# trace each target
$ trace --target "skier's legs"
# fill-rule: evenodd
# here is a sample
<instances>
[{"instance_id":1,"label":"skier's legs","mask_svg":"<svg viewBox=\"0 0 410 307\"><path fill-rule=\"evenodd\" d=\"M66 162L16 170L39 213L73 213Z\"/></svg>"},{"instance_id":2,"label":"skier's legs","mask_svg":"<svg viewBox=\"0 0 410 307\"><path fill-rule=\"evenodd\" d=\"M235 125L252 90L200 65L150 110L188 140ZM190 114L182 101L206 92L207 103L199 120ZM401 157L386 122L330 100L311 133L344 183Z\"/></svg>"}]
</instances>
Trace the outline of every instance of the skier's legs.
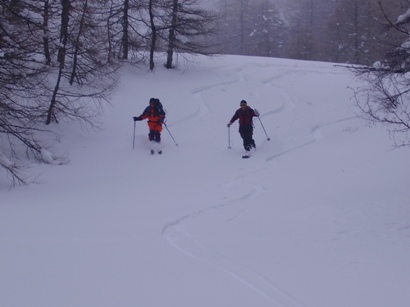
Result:
<instances>
[{"instance_id":1,"label":"skier's legs","mask_svg":"<svg viewBox=\"0 0 410 307\"><path fill-rule=\"evenodd\" d=\"M155 142L160 143L161 141L161 137L162 125L160 124L156 124L154 128L155 133L154 138Z\"/></svg>"},{"instance_id":2,"label":"skier's legs","mask_svg":"<svg viewBox=\"0 0 410 307\"><path fill-rule=\"evenodd\" d=\"M162 125L155 122L148 121L148 125L150 130L149 135L149 140L152 141L159 143L160 143L161 139L161 137Z\"/></svg>"},{"instance_id":3,"label":"skier's legs","mask_svg":"<svg viewBox=\"0 0 410 307\"><path fill-rule=\"evenodd\" d=\"M149 131L148 137L150 141L155 141L155 131L151 129Z\"/></svg>"},{"instance_id":4,"label":"skier's legs","mask_svg":"<svg viewBox=\"0 0 410 307\"><path fill-rule=\"evenodd\" d=\"M252 145L252 138L248 136L246 136L243 141L243 145L245 150L248 151L251 149Z\"/></svg>"},{"instance_id":5,"label":"skier's legs","mask_svg":"<svg viewBox=\"0 0 410 307\"><path fill-rule=\"evenodd\" d=\"M154 141L158 143L162 142L161 141L161 135L159 131L154 131Z\"/></svg>"},{"instance_id":6,"label":"skier's legs","mask_svg":"<svg viewBox=\"0 0 410 307\"><path fill-rule=\"evenodd\" d=\"M243 145L245 150L248 151L252 148L250 147L255 147L255 143L252 137L253 133L253 127L251 126L241 126L239 130L241 138L243 139Z\"/></svg>"}]
</instances>

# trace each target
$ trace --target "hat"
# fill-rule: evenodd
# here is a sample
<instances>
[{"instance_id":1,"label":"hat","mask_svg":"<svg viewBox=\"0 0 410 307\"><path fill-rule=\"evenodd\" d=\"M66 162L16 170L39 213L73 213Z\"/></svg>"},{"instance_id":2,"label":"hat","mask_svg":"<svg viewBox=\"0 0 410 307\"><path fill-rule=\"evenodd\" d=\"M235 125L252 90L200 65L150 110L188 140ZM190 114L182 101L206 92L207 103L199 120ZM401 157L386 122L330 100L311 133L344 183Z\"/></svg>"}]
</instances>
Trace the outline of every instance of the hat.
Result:
<instances>
[{"instance_id":1,"label":"hat","mask_svg":"<svg viewBox=\"0 0 410 307\"><path fill-rule=\"evenodd\" d=\"M245 100L241 100L240 105L244 104L247 105L247 102Z\"/></svg>"}]
</instances>

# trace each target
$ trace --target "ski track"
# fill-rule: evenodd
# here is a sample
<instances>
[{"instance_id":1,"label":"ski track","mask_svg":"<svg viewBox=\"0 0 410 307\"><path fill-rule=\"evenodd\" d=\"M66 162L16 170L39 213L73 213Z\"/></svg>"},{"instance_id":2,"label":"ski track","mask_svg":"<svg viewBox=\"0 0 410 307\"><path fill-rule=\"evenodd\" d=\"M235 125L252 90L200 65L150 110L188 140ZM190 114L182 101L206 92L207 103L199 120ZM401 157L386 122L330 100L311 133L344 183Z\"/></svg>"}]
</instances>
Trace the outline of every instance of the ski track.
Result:
<instances>
[{"instance_id":1,"label":"ski track","mask_svg":"<svg viewBox=\"0 0 410 307\"><path fill-rule=\"evenodd\" d=\"M283 151L270 156L265 159L266 162L269 162L277 158L286 154L302 148L313 144L321 140L323 137L322 129L339 123L342 122L349 121L357 119L357 117L353 116L354 117L349 117L337 120L322 124L317 124L313 126L310 132L310 136L311 135L313 139L289 149ZM358 128L350 128L349 132L354 132L358 130ZM347 132L347 129L343 130Z\"/></svg>"},{"instance_id":2,"label":"ski track","mask_svg":"<svg viewBox=\"0 0 410 307\"><path fill-rule=\"evenodd\" d=\"M204 215L217 210L223 210L232 206L237 206L255 198L264 193L265 189L264 187L245 180L247 176L261 171L265 169L255 169L237 177L226 183L223 188L226 192L230 188L245 184L251 188L250 191L234 199L225 201L185 215L175 220L170 222L163 227L161 234L166 241L173 247L185 255L207 264L227 274L240 283L246 286L249 290L254 292L264 298L275 306L284 307L306 307L300 302L269 279L245 264L241 264L234 260L207 247L202 243L186 229L185 224ZM246 69L248 66L253 67L256 65L245 65L235 70L235 76L232 81L228 81L222 84L216 84L202 87L196 90L192 93L193 97L198 104L198 108L196 112L177 122L180 123L193 117L197 118L202 117L208 113L212 113L212 109L203 98L203 93L214 88L235 83L239 81L249 81L246 75ZM273 79L268 80L264 86L270 86L280 93L283 102L280 107L263 113L265 118L283 112L294 109L295 105L288 93L272 84ZM251 208L248 205L233 216L227 219L226 222L231 222L239 217ZM276 76L277 79L282 76ZM269 158L265 161L269 162Z\"/></svg>"},{"instance_id":3,"label":"ski track","mask_svg":"<svg viewBox=\"0 0 410 307\"><path fill-rule=\"evenodd\" d=\"M232 79L234 80L227 81L223 83L211 84L213 85L206 86L199 88L192 93L193 97L199 101L198 109L195 112L188 115L176 121L171 125L169 125L170 127L176 125L181 124L194 118L198 118L202 116L207 113L210 113L211 111L210 107L203 101L202 97L202 93L217 87L234 84L238 83L238 79Z\"/></svg>"},{"instance_id":4,"label":"ski track","mask_svg":"<svg viewBox=\"0 0 410 307\"><path fill-rule=\"evenodd\" d=\"M208 248L186 230L185 223L216 210L222 210L230 206L235 206L245 200L253 199L265 191L262 186L246 183L252 187L251 191L235 199L200 210L186 215L165 225L161 233L167 242L172 246L185 255L192 258L205 263L227 274L237 281L264 298L276 306L281 307L306 307L302 303L298 302L295 298L276 285L265 276L246 265L241 264L233 259L212 250ZM243 184L243 178L250 174L245 174L224 185L225 189L238 185ZM225 221L230 222L238 217L245 212L248 208L246 208L234 216Z\"/></svg>"},{"instance_id":5,"label":"ski track","mask_svg":"<svg viewBox=\"0 0 410 307\"><path fill-rule=\"evenodd\" d=\"M256 198L265 191L265 187L245 181L247 176L265 170L265 168L259 168L241 175L226 183L222 188L227 192L230 188L245 185L251 188L250 191L241 196L185 215L165 225L160 233L170 245L185 255L207 264L227 274L237 281L267 300L275 306L286 307L302 307L306 306L291 295L275 284L280 281L274 282L247 265L238 263L237 261L207 247L186 229L184 224L216 210L223 210L232 206L239 206L245 202ZM211 108L203 98L203 93L214 88L240 82L238 81L249 82L246 72L246 67L270 68L256 64L247 64L235 69L234 80L202 87L196 90L192 94L199 107L196 112L181 120L177 123L182 122L193 116L198 118L212 112ZM284 71L263 81L264 86L271 88L282 97L280 107L264 112L263 117L270 117L285 112L289 112L296 108L296 104L289 93L273 83L283 77L296 72L300 73L301 67L295 64L295 71ZM268 156L264 161L268 163L278 157L312 144L319 141L323 138L322 129L338 123L355 119L357 117L349 117L321 124L319 123L313 126L309 134L312 139L281 152ZM231 222L239 217L252 207L246 206L233 216L227 219L226 222ZM250 96L259 90L257 88L251 90ZM308 73L308 67L304 67L303 73ZM275 67L277 72L279 67Z\"/></svg>"}]
</instances>

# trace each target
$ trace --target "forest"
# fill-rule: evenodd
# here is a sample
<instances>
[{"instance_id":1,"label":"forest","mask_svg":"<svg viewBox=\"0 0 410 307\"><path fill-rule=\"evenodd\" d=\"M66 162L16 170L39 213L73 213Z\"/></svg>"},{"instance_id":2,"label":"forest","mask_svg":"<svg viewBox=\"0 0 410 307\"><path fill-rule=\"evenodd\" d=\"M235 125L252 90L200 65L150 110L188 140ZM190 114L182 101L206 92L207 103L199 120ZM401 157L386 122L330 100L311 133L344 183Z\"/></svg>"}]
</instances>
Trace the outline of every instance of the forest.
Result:
<instances>
[{"instance_id":1,"label":"forest","mask_svg":"<svg viewBox=\"0 0 410 307\"><path fill-rule=\"evenodd\" d=\"M409 7L409 1L387 0L298 0L290 1L280 0L276 1L264 0L249 1L245 0L219 0L220 11L222 18L218 20L218 41L223 42L223 49L225 53L277 57L318 61L326 61L340 63L349 63L369 65L382 58L396 46L400 45L407 33L402 33L394 30L391 23L396 21L398 16L406 12Z\"/></svg>"}]
</instances>

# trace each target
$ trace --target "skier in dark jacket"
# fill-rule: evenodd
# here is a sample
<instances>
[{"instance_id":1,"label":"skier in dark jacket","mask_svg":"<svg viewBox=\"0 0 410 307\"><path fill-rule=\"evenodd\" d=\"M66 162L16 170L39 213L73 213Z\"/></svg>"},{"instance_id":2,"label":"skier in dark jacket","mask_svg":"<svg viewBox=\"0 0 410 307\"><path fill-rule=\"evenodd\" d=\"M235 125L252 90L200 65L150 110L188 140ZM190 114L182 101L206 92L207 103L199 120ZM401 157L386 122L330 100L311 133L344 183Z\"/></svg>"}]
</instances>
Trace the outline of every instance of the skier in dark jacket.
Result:
<instances>
[{"instance_id":1,"label":"skier in dark jacket","mask_svg":"<svg viewBox=\"0 0 410 307\"><path fill-rule=\"evenodd\" d=\"M243 99L240 103L240 107L235 113L230 121L227 126L230 127L232 123L239 119L239 131L240 135L243 140L243 147L248 154L251 148L256 148L255 142L253 139L253 117L259 116L259 111L255 110L248 106L246 101Z\"/></svg>"},{"instance_id":2,"label":"skier in dark jacket","mask_svg":"<svg viewBox=\"0 0 410 307\"><path fill-rule=\"evenodd\" d=\"M140 121L148 118L148 124L149 130L148 139L153 142L157 143L158 145L161 141L162 124L164 123L165 113L160 102L158 98L151 98L149 104L145 109L141 115L137 117L133 117L133 121ZM160 153L163 151L159 150L158 152Z\"/></svg>"}]
</instances>

